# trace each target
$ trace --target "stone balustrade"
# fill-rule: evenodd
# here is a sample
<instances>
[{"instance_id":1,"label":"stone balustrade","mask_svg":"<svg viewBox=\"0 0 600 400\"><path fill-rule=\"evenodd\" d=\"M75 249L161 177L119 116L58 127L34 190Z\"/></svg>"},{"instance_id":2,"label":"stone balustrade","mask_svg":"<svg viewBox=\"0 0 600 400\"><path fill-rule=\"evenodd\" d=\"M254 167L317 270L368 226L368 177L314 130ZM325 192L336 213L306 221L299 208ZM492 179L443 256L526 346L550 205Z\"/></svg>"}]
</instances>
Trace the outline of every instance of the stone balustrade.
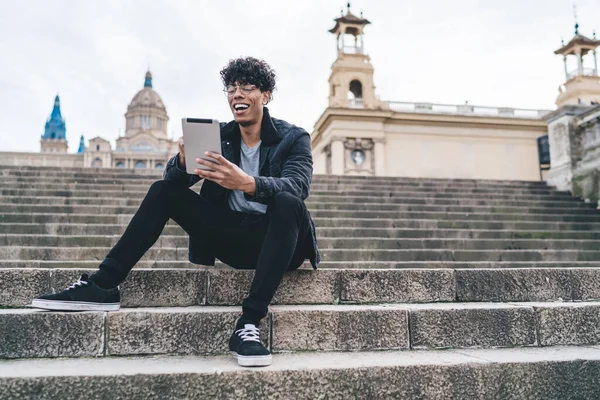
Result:
<instances>
[{"instance_id":1,"label":"stone balustrade","mask_svg":"<svg viewBox=\"0 0 600 400\"><path fill-rule=\"evenodd\" d=\"M479 106L467 104L459 105L442 104L405 102L389 101L384 104L393 111L402 112L460 115L469 115L489 117L523 118L528 119L539 119L552 111L550 110L522 109L515 108Z\"/></svg>"}]
</instances>

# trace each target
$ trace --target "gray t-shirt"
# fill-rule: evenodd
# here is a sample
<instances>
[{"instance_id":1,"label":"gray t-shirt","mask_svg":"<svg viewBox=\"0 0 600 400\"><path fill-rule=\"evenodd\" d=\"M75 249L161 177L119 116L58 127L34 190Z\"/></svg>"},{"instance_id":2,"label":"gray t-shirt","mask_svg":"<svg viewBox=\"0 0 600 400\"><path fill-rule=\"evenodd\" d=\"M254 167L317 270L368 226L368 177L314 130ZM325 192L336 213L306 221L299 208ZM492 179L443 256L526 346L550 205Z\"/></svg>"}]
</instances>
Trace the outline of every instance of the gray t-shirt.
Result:
<instances>
[{"instance_id":1,"label":"gray t-shirt","mask_svg":"<svg viewBox=\"0 0 600 400\"><path fill-rule=\"evenodd\" d=\"M240 163L239 167L246 173L251 176L255 177L259 176L259 167L260 149L261 141L253 148L247 147L243 140L241 142ZM266 214L267 206L263 204L246 200L243 191L235 190L230 192L228 199L228 203L231 210L248 213L259 214Z\"/></svg>"}]
</instances>

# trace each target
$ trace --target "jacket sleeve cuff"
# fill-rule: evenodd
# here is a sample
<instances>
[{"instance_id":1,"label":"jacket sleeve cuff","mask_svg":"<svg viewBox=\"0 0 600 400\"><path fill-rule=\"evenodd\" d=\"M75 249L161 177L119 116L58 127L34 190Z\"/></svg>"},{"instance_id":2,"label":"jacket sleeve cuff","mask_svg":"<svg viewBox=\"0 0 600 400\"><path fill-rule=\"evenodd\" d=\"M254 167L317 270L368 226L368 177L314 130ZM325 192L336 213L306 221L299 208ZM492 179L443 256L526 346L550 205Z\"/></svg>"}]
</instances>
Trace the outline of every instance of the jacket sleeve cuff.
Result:
<instances>
[{"instance_id":1,"label":"jacket sleeve cuff","mask_svg":"<svg viewBox=\"0 0 600 400\"><path fill-rule=\"evenodd\" d=\"M180 162L180 153L177 153L176 157L175 155L175 168L179 171L185 173L187 173L186 169L184 167L183 169L179 166Z\"/></svg>"},{"instance_id":2,"label":"jacket sleeve cuff","mask_svg":"<svg viewBox=\"0 0 600 400\"><path fill-rule=\"evenodd\" d=\"M262 193L262 180L260 176L258 177L254 177L256 184L256 189L254 195L250 195L244 192L244 196L247 201L260 202L261 204L264 200L261 195Z\"/></svg>"}]
</instances>

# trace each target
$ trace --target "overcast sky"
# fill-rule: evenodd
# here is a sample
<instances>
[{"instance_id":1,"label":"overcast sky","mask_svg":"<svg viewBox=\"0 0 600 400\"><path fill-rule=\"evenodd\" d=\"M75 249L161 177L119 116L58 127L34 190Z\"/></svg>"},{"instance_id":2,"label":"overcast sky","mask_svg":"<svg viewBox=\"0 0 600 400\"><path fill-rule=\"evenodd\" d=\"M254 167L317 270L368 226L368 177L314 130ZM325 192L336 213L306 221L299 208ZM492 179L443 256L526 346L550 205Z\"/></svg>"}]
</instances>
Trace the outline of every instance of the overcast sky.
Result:
<instances>
[{"instance_id":1,"label":"overcast sky","mask_svg":"<svg viewBox=\"0 0 600 400\"><path fill-rule=\"evenodd\" d=\"M327 106L329 68L336 57L334 36L328 33L345 2L338 0L269 1L265 0L189 0L106 0L100 1L68 0L0 0L0 151L39 151L39 141L56 93L60 95L70 151L76 151L81 133L88 139L99 135L113 142L125 125L124 113L132 98L143 86L145 72L150 65L155 90L160 94L170 116L169 135L178 138L181 134L180 120L184 116L210 117L231 120L218 72L231 58L249 55L265 59L278 73L278 90L270 107L273 115L312 131L315 122ZM484 105L544 109L553 108L559 85L565 80L562 59L552 53L560 46L561 37L568 41L574 34L573 0L363 0L352 2L352 10L357 16L361 9L372 24L366 27L365 46L375 68L376 91L382 100ZM580 32L591 37L594 28L600 29L600 0L577 0Z\"/></svg>"}]
</instances>

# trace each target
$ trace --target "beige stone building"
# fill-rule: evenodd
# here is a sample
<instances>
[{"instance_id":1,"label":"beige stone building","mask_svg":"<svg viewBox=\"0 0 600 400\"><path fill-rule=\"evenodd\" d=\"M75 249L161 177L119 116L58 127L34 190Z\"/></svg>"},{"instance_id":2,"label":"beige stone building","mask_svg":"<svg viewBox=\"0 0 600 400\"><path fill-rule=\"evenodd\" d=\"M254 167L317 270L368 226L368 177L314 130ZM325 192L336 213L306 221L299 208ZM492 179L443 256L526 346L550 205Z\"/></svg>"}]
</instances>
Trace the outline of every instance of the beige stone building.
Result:
<instances>
[{"instance_id":1,"label":"beige stone building","mask_svg":"<svg viewBox=\"0 0 600 400\"><path fill-rule=\"evenodd\" d=\"M56 96L52 112L46 124L44 134L40 140L41 153L9 152L0 152L0 164L9 165L18 165L74 167L113 168L130 168L163 169L170 156L178 151L177 143L169 138L167 134L167 125L169 118L164 104L161 98L153 88L152 76L149 70L145 75L144 86L133 98L128 106L125 115L125 134L116 139L116 148L113 149L109 140L98 136L90 139L86 148L82 136L79 151L75 154L67 154L66 123L61 113L59 97Z\"/></svg>"},{"instance_id":2,"label":"beige stone building","mask_svg":"<svg viewBox=\"0 0 600 400\"><path fill-rule=\"evenodd\" d=\"M312 137L315 173L321 174L490 179L539 180L537 138L546 134L548 126L542 118L550 110L523 110L511 108L480 107L468 104L456 105L425 103L408 103L378 100L373 80L374 68L364 46L364 27L370 23L367 19L353 15L349 8L347 13L335 19L335 26L329 31L336 36L337 59L332 66L329 81L329 105L316 123Z\"/></svg>"}]
</instances>

